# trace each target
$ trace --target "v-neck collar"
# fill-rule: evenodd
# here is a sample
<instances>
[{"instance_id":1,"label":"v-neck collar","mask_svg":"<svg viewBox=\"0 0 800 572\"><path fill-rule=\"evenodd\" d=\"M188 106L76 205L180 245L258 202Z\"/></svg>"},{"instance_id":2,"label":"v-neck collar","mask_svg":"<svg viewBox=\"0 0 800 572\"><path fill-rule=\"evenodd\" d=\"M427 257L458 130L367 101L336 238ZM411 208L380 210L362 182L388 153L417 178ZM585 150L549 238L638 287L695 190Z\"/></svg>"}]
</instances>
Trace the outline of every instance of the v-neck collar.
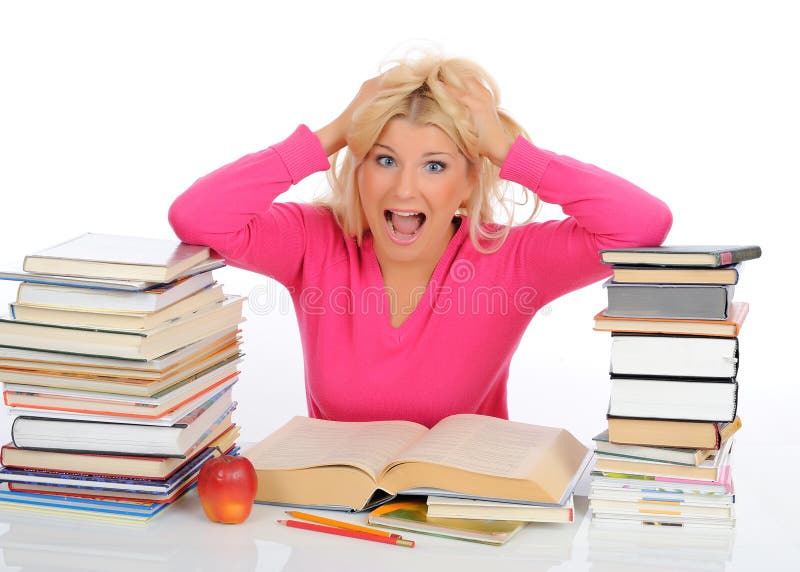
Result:
<instances>
[{"instance_id":1,"label":"v-neck collar","mask_svg":"<svg viewBox=\"0 0 800 572\"><path fill-rule=\"evenodd\" d=\"M420 320L425 311L424 306L431 310L435 302L435 289L430 286L433 284L439 286L443 283L444 274L450 266L455 255L468 233L469 225L469 219L465 216L459 216L460 223L442 255L436 265L423 294L413 311L397 328L391 324L391 312L387 311L385 315L378 316L379 321L392 333L399 335L411 328L415 322ZM385 302L388 295L380 266L374 247L372 234L368 231L364 236L362 246L365 256L365 261L369 265L370 281L375 285L381 288ZM385 308L390 308L390 304L386 304Z\"/></svg>"}]
</instances>

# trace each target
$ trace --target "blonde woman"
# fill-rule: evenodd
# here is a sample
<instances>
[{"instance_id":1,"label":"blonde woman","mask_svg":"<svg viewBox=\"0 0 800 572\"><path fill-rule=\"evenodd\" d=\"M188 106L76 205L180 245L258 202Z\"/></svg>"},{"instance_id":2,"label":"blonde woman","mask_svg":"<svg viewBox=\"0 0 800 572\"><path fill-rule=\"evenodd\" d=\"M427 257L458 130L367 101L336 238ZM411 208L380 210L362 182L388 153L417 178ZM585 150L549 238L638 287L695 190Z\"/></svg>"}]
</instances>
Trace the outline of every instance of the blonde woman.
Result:
<instances>
[{"instance_id":1,"label":"blonde woman","mask_svg":"<svg viewBox=\"0 0 800 572\"><path fill-rule=\"evenodd\" d=\"M231 264L271 276L288 288L295 305L304 353L308 414L313 417L351 421L406 419L430 426L452 413L476 413L507 418L506 388L511 358L535 312L556 297L606 277L610 270L599 262L598 249L661 244L671 224L671 213L664 203L630 183L596 167L535 147L524 135L523 129L499 108L495 82L477 65L466 60L429 57L400 63L363 84L355 99L334 121L315 132L302 125L284 141L231 163L198 180L173 203L168 217L176 233L183 241L211 246ZM515 225L493 220L503 202L505 180L527 188L533 199L561 205L568 219ZM274 203L274 199L313 172L330 170L331 194L318 204Z\"/></svg>"}]
</instances>

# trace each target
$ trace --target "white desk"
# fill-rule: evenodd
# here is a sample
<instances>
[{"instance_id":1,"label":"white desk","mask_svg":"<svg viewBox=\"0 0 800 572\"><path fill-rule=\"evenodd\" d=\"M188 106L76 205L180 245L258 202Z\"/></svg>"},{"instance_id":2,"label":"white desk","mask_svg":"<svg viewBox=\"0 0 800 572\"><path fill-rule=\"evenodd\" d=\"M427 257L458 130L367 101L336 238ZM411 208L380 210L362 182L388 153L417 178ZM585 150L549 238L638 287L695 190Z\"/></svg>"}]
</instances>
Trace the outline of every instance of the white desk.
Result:
<instances>
[{"instance_id":1,"label":"white desk","mask_svg":"<svg viewBox=\"0 0 800 572\"><path fill-rule=\"evenodd\" d=\"M406 537L417 540L417 547L410 549L286 528L273 522L284 515L280 507L257 505L247 522L241 525L222 525L207 521L194 491L148 525L139 527L101 524L80 520L39 518L20 512L0 511L0 570L110 570L114 572L185 571L321 571L429 570L494 572L498 570L557 571L587 570L623 572L642 570L649 572L690 570L717 571L763 570L768 571L797 570L800 556L799 496L784 492L797 473L800 445L788 451L772 446L738 446L734 458L734 478L737 495L737 527L733 531L709 534L701 530L650 528L611 529L594 525L586 514L587 500L583 495L576 498L576 522L572 525L530 525L502 548L407 533ZM332 517L362 522L364 514L336 514ZM584 478L577 491L585 494L587 482Z\"/></svg>"}]
</instances>

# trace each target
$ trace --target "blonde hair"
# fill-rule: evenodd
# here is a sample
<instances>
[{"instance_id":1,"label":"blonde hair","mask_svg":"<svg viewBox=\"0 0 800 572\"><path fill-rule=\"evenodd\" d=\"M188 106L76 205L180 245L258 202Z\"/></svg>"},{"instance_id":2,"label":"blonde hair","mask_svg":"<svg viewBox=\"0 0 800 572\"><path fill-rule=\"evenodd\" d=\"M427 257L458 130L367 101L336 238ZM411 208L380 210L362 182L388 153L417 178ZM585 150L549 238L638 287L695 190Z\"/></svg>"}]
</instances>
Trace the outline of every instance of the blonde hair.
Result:
<instances>
[{"instance_id":1,"label":"blonde hair","mask_svg":"<svg viewBox=\"0 0 800 572\"><path fill-rule=\"evenodd\" d=\"M499 168L478 153L478 135L472 124L468 109L445 89L441 82L461 89L465 89L465 79L474 78L489 89L497 106L499 102L499 91L495 82L480 66L468 60L427 56L421 59L398 62L383 74L379 93L355 111L346 137L347 148L331 156L328 176L331 192L317 202L331 210L346 235L355 237L360 245L366 227L357 182L357 169L377 140L388 122L395 118L403 118L419 125L433 125L444 131L476 170L475 175L476 186L457 214L469 216L469 235L477 250L486 253L497 251L507 237L513 222L514 206L520 204L506 198L506 183L499 178ZM519 124L498 107L498 115L507 133L513 138L527 135ZM508 216L507 223L500 225L494 222L495 205L501 207ZM534 196L534 208L529 220L535 215L539 205L538 197Z\"/></svg>"}]
</instances>

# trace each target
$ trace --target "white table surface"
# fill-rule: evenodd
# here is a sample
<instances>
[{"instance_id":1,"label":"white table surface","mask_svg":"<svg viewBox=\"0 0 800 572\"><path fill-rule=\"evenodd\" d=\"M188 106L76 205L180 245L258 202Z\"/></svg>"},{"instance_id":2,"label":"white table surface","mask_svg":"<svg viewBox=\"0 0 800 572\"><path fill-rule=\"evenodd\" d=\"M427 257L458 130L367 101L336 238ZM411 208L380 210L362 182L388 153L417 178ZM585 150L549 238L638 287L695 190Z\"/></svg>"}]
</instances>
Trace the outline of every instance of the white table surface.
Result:
<instances>
[{"instance_id":1,"label":"white table surface","mask_svg":"<svg viewBox=\"0 0 800 572\"><path fill-rule=\"evenodd\" d=\"M587 497L576 496L576 521L571 525L530 525L501 548L408 533L403 536L417 540L417 547L410 549L286 528L274 522L284 514L280 507L256 505L248 521L240 525L215 524L206 520L195 491L189 494L147 526L127 526L72 519L38 517L18 511L0 511L0 570L100 570L149 572L170 570L315 571L431 570L490 571L494 569L536 571L552 570L665 571L797 570L800 562L800 500L791 491L797 473L800 445L788 448L750 444L737 447L733 458L736 493L737 528L728 532L642 527L620 529L596 526L587 513ZM330 513L335 518L364 522L364 514ZM587 478L583 478L577 492L587 494Z\"/></svg>"}]
</instances>

